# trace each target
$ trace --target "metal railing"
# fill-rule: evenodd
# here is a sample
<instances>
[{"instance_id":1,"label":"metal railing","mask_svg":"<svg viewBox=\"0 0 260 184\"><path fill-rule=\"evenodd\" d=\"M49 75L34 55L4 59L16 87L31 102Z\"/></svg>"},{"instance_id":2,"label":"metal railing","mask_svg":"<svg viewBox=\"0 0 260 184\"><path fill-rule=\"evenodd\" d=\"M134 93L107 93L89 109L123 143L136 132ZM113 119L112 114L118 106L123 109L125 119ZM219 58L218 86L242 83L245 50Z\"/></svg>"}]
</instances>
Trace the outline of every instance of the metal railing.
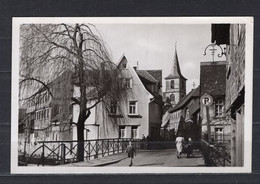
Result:
<instances>
[{"instance_id":1,"label":"metal railing","mask_svg":"<svg viewBox=\"0 0 260 184\"><path fill-rule=\"evenodd\" d=\"M60 165L69 163L78 162L78 155L77 150L78 151L78 141L39 141L35 147L33 152L29 155L25 154L20 155L27 155L19 159L19 164L24 165L32 164L37 165ZM84 140L84 160L91 160L97 158L103 157L108 155L112 155L124 152L130 140L132 141L132 143L136 150L162 149L171 149L175 148L175 141L152 141L136 139L122 138L116 138L114 139L106 139Z\"/></svg>"},{"instance_id":2,"label":"metal railing","mask_svg":"<svg viewBox=\"0 0 260 184\"><path fill-rule=\"evenodd\" d=\"M229 143L231 142L229 141L216 142L212 142L208 143L208 142L204 140L201 140L201 150L205 163L206 166L230 166L231 164L230 147Z\"/></svg>"},{"instance_id":3,"label":"metal railing","mask_svg":"<svg viewBox=\"0 0 260 184\"><path fill-rule=\"evenodd\" d=\"M25 158L25 165L32 164L43 165L41 166L48 165L57 165L75 162L78 162L77 153L78 141L40 141L36 143L40 145L31 153L29 157ZM144 143L137 139L133 140L129 139L120 139L106 139L84 140L84 160L89 160L97 158L120 153L124 152L130 140L132 141L133 145L136 149L141 149Z\"/></svg>"}]
</instances>

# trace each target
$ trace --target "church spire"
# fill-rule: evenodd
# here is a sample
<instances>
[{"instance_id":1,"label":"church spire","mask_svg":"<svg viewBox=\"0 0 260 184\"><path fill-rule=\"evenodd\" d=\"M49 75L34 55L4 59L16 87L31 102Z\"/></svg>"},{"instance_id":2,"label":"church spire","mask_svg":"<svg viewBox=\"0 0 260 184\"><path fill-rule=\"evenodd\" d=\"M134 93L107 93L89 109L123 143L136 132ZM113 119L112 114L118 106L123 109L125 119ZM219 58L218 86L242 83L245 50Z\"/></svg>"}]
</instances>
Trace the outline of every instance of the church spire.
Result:
<instances>
[{"instance_id":1,"label":"church spire","mask_svg":"<svg viewBox=\"0 0 260 184\"><path fill-rule=\"evenodd\" d=\"M168 79L181 78L186 79L181 73L181 72L179 64L178 56L177 51L177 45L176 43L178 42L175 42L175 51L173 63L171 67L171 71L170 75L169 75L164 79Z\"/></svg>"}]
</instances>

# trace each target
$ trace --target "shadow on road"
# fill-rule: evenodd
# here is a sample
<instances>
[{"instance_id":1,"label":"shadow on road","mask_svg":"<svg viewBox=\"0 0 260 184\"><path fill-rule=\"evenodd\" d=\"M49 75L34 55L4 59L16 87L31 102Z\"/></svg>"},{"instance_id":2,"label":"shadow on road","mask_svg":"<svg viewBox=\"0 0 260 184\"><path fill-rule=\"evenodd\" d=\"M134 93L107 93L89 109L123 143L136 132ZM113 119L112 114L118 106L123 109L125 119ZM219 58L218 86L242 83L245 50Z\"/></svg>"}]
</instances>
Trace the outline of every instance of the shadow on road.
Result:
<instances>
[{"instance_id":1,"label":"shadow on road","mask_svg":"<svg viewBox=\"0 0 260 184\"><path fill-rule=\"evenodd\" d=\"M134 166L145 166L158 165L164 165L164 163L152 163L148 164L136 165Z\"/></svg>"}]
</instances>

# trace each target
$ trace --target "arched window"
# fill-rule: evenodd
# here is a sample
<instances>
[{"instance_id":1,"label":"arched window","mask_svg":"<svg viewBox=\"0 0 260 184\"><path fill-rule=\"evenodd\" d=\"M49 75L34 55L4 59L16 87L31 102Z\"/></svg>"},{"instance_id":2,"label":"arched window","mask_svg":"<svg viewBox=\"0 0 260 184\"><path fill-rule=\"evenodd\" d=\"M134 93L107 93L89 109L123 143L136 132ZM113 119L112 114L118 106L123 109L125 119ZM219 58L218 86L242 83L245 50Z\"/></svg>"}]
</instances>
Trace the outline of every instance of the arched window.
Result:
<instances>
[{"instance_id":1,"label":"arched window","mask_svg":"<svg viewBox=\"0 0 260 184\"><path fill-rule=\"evenodd\" d=\"M174 80L171 80L171 89L174 89Z\"/></svg>"},{"instance_id":2,"label":"arched window","mask_svg":"<svg viewBox=\"0 0 260 184\"><path fill-rule=\"evenodd\" d=\"M175 95L173 94L170 95L170 100L173 101L175 101Z\"/></svg>"}]
</instances>

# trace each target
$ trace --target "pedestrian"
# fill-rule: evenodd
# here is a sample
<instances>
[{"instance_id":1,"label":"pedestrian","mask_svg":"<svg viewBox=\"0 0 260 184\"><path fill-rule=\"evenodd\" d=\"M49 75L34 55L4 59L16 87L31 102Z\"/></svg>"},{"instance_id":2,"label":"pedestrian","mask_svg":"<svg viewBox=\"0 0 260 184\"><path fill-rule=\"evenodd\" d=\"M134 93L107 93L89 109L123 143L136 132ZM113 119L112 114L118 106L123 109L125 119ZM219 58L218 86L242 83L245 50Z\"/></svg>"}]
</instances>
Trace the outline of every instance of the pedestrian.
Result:
<instances>
[{"instance_id":1,"label":"pedestrian","mask_svg":"<svg viewBox=\"0 0 260 184\"><path fill-rule=\"evenodd\" d=\"M177 156L178 159L181 158L181 154L183 150L184 136L183 138L181 134L179 134L178 137L177 137L175 142L176 144L177 152L176 150Z\"/></svg>"},{"instance_id":2,"label":"pedestrian","mask_svg":"<svg viewBox=\"0 0 260 184\"><path fill-rule=\"evenodd\" d=\"M192 153L192 139L190 138L188 138L187 152L187 158L189 158Z\"/></svg>"},{"instance_id":3,"label":"pedestrian","mask_svg":"<svg viewBox=\"0 0 260 184\"><path fill-rule=\"evenodd\" d=\"M133 159L135 155L136 157L136 151L134 147L133 148L132 143L133 142L129 141L129 144L126 149L126 155L127 153L129 160L130 158L130 162L129 166L131 167L133 164Z\"/></svg>"}]
</instances>

